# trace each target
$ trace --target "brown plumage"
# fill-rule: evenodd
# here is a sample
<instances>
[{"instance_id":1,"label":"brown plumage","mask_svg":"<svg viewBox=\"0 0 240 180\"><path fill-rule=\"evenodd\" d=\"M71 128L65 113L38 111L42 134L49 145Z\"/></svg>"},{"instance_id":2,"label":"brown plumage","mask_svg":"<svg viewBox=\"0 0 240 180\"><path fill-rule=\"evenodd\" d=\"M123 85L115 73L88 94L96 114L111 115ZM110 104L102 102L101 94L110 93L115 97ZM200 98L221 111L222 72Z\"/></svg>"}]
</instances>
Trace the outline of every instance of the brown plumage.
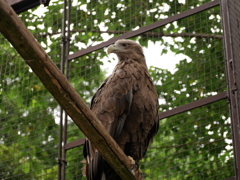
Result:
<instances>
[{"instance_id":1,"label":"brown plumage","mask_svg":"<svg viewBox=\"0 0 240 180\"><path fill-rule=\"evenodd\" d=\"M137 162L143 158L153 137L157 133L158 127L158 97L156 91L149 74L142 48L140 45L133 41L124 39L122 40L118 40L115 44L108 47L108 53L115 53L118 57L118 62L112 74L101 85L92 99L91 105L91 109L96 115L99 120L122 149L126 155L130 156ZM84 147L84 155L86 162L86 167L85 172L88 180L116 180L120 178L112 169L102 157L97 150L87 138Z\"/></svg>"}]
</instances>

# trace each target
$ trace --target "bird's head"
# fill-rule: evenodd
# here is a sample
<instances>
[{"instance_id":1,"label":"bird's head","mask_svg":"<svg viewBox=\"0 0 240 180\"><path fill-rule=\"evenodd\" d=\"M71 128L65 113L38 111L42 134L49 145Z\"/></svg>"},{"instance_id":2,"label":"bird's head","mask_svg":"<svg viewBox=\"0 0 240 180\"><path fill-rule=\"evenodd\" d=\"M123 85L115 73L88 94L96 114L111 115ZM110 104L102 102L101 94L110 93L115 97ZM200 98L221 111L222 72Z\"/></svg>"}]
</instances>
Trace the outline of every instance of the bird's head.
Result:
<instances>
[{"instance_id":1,"label":"bird's head","mask_svg":"<svg viewBox=\"0 0 240 180\"><path fill-rule=\"evenodd\" d=\"M107 53L109 54L111 53L115 53L118 57L120 61L123 60L130 58L134 59L135 60L141 60L141 59L145 61L145 60L142 47L137 43L131 40L123 39L116 41L115 44L110 45L107 49Z\"/></svg>"}]
</instances>

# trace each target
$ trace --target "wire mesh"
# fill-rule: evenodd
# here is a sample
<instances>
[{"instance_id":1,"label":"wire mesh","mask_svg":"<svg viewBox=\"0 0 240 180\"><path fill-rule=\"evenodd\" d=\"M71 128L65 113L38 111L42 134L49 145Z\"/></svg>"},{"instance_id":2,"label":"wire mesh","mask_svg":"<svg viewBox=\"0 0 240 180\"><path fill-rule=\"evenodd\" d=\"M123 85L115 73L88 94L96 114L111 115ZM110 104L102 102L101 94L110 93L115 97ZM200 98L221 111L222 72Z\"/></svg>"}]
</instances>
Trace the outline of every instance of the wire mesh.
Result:
<instances>
[{"instance_id":1,"label":"wire mesh","mask_svg":"<svg viewBox=\"0 0 240 180\"><path fill-rule=\"evenodd\" d=\"M68 165L66 173L66 179L83 179L82 172L82 168L84 164L80 162L84 160L82 153L81 153L83 150L83 146L80 146L73 149L68 150L67 153L67 157Z\"/></svg>"},{"instance_id":2,"label":"wire mesh","mask_svg":"<svg viewBox=\"0 0 240 180\"><path fill-rule=\"evenodd\" d=\"M58 163L58 147L59 121L58 114L59 108L57 103L44 87L36 76L26 64L20 56L1 34L0 41L0 99L0 179L10 179L14 180L21 179L57 179ZM53 31L61 32L62 15L58 12L62 6L61 4L54 4L56 6L36 8L20 14L20 17L28 28L34 35L40 44L44 47L58 67L60 62L60 49L61 39L60 35L52 34Z\"/></svg>"},{"instance_id":3,"label":"wire mesh","mask_svg":"<svg viewBox=\"0 0 240 180\"><path fill-rule=\"evenodd\" d=\"M231 131L230 121L228 109L228 104L226 100L222 100L203 107L192 110L160 121L160 127L159 132L154 141L145 158L141 163L143 171L145 175L145 179L220 179L224 179L234 175L234 161L232 148Z\"/></svg>"},{"instance_id":4,"label":"wire mesh","mask_svg":"<svg viewBox=\"0 0 240 180\"><path fill-rule=\"evenodd\" d=\"M151 67L151 71L156 77L156 82L163 84L167 82L169 86L165 85L164 88L169 90L169 93L164 90L159 90L160 96L164 101L170 102L181 94L186 93L185 97L181 96L184 99L179 99L179 103L174 107L184 104L215 94L222 91L226 90L226 84L224 72L224 68L222 36L219 7L215 7L207 11L205 11L176 22L167 24L166 26L142 34L132 40L137 40L144 46L148 46L150 42L156 43L150 47L158 52L157 56L147 56L147 62L153 58L154 58L155 64L159 61L157 68ZM171 72L160 67L167 63L164 58L160 56L160 53L165 54L171 51L178 55L185 55ZM101 34L91 34L91 37L98 38L98 40L102 41ZM85 20L80 24L84 27L84 22L90 20L83 18ZM166 47L164 49L159 49L159 44ZM164 108L168 109L168 103L165 103ZM130 30L136 28L133 24L130 28ZM177 76L170 76L174 72ZM104 53L102 50L101 57L102 58ZM195 71L194 66L198 67ZM113 66L117 62L113 62ZM160 75L156 75L156 71ZM108 11L115 11L113 6L113 10ZM82 37L86 36L79 36L78 38Z\"/></svg>"},{"instance_id":5,"label":"wire mesh","mask_svg":"<svg viewBox=\"0 0 240 180\"><path fill-rule=\"evenodd\" d=\"M240 57L240 51L239 53L240 44L238 40L239 38L240 40L240 35L238 29L240 25L240 20L238 16L234 14L240 12L240 6L239 1L231 1L233 2L229 2L230 10L229 9L230 16L237 20L235 22L231 21L230 27L232 32L231 37L232 35L233 41L232 39L233 52L233 56L236 61L234 64L234 72L236 76L236 79L235 79L237 86L240 83L238 78L240 74L240 62L238 60ZM240 99L240 97L238 93L238 102Z\"/></svg>"},{"instance_id":6,"label":"wire mesh","mask_svg":"<svg viewBox=\"0 0 240 180\"><path fill-rule=\"evenodd\" d=\"M235 163L236 177L238 178L239 171L238 171L240 163L240 159L238 158L239 154L240 143L240 137L238 132L239 122L239 97L239 77L238 79L239 73L239 62L238 60L240 56L239 55L239 33L237 29L239 29L239 18L235 13L239 14L240 10L239 6L239 2L235 1L222 1L222 11L223 19L226 21L223 21L224 32L225 38L224 37L225 43L225 48L227 65L226 67L228 74L229 88L229 92L231 107L230 111L231 110L233 138L234 149L235 155ZM223 8L225 3L227 6L227 8Z\"/></svg>"},{"instance_id":7,"label":"wire mesh","mask_svg":"<svg viewBox=\"0 0 240 180\"><path fill-rule=\"evenodd\" d=\"M160 108L161 111L171 109L178 106L192 102L209 96L215 95L220 92L226 90L226 83L224 71L225 71L222 40L220 34L218 39L213 36L208 38L199 37L180 37L172 38L173 44L169 44L171 50L177 54L183 54L186 56L180 60L172 71L156 67L151 67L150 71L155 78L154 80L157 85L158 91L163 104ZM201 20L201 18L196 17L200 15L195 15L184 19L178 23L180 24L187 23L186 29L191 28L190 32L194 32L198 33L197 30L190 26L189 27L189 22L194 23L192 19L202 22L206 23L206 26L211 27L211 25ZM202 29L199 31L205 31L198 34L208 33L210 37L212 33L211 31L207 32ZM159 61L164 64L166 60L159 57ZM170 27L177 23L167 24L167 27ZM167 39L164 44L168 45L169 39ZM182 33L185 34L184 30ZM217 10L219 8L214 8ZM196 25L193 26L197 27Z\"/></svg>"},{"instance_id":8,"label":"wire mesh","mask_svg":"<svg viewBox=\"0 0 240 180\"><path fill-rule=\"evenodd\" d=\"M59 107L55 101L9 43L1 35L0 40L0 124L0 179L57 179L58 161ZM166 111L174 108L227 90L223 50L220 10L218 6L144 33L131 39L136 40L145 47L145 52L150 73L154 81L159 95L160 111ZM146 179L223 179L234 176L234 160L227 100L223 100L161 120L159 132L149 149L145 158L139 163ZM111 0L91 1L72 1L70 31L71 37L70 53L102 42L122 34L151 24L155 22L199 6L211 0L191 1L178 0L166 1L158 1L154 0L146 1L121 1ZM108 58L103 49L99 50L70 61L68 66L69 80L88 105L90 104L91 98L116 62L112 57ZM36 9L20 14L21 18L60 69L60 65L63 0L51 2L41 17ZM82 162L82 146L67 150L67 167L65 173L66 179L84 179L81 174ZM68 118L67 142L75 141L84 136L69 118ZM168 61L173 61L171 68L164 66ZM106 63L109 69L106 73Z\"/></svg>"},{"instance_id":9,"label":"wire mesh","mask_svg":"<svg viewBox=\"0 0 240 180\"><path fill-rule=\"evenodd\" d=\"M73 60L69 62L69 79L71 83L76 90L87 104L88 105L90 105L91 99L97 89L103 81L104 79L104 72L100 70L100 65L102 64L99 58L100 58L100 52L102 51L97 51L92 53L90 54L92 55L86 55L79 58ZM70 142L78 139L85 136L83 134L79 134L79 130L75 125L72 120L69 120L68 127L69 125L68 131L68 142ZM78 134L76 137L76 133Z\"/></svg>"},{"instance_id":10,"label":"wire mesh","mask_svg":"<svg viewBox=\"0 0 240 180\"><path fill-rule=\"evenodd\" d=\"M157 89L159 95L160 111L167 111L179 106L223 92L227 90L225 75L220 8L218 6L144 33L131 39L137 41L147 48L144 49L148 55L153 52L148 53L148 49L154 49L155 54L151 56L146 56L147 62L150 66L149 70ZM139 163L146 179L223 179L234 176L234 165L233 150L231 136L230 119L228 111L228 104L226 100L222 100L166 119L161 120L159 132L148 151L146 157ZM163 1L159 2L129 2L124 4L120 2L91 1L86 6L85 2L78 2L77 6L73 5L72 18L73 25L71 30L73 39L71 47L71 52L75 52L79 49L98 44L105 40L139 28L150 24L157 21L198 6L208 1L172 1L165 5ZM81 83L81 78L92 81L92 84L99 80L94 86L101 82L103 70L90 67L93 72L84 66L88 66L90 61L94 62L96 66L103 68L108 62L112 68L117 63L111 57L106 59L104 49L102 49L69 62L70 66L69 72L71 82L78 80L74 86L89 104L92 94L96 89L90 88L88 83ZM164 64L170 61L174 61L171 69L164 68ZM176 54L177 62L174 58L170 59L165 55L171 53ZM153 57L155 66L150 62ZM79 162L79 167L83 166Z\"/></svg>"},{"instance_id":11,"label":"wire mesh","mask_svg":"<svg viewBox=\"0 0 240 180\"><path fill-rule=\"evenodd\" d=\"M211 0L193 1L178 0L168 1L159 1L155 0L147 1L142 0L133 2L134 1L121 1L113 0L109 1L105 0L97 1L85 1L73 1L72 5L71 16L72 23L71 30L72 35L71 48L71 52L75 52L79 49L98 44L105 40L106 36L110 37L114 37L129 31L135 30L139 28L150 24L154 22L158 21L187 10L192 9L210 1Z\"/></svg>"}]
</instances>

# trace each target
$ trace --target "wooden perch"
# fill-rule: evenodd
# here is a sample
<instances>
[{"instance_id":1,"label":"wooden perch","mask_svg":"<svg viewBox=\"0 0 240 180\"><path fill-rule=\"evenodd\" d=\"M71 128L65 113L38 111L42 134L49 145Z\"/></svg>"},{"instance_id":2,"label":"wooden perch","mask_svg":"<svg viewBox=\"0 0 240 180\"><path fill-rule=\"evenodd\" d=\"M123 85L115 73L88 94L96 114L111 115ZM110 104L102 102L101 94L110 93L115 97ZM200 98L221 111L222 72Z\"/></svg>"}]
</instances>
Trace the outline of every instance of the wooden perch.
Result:
<instances>
[{"instance_id":1,"label":"wooden perch","mask_svg":"<svg viewBox=\"0 0 240 180\"><path fill-rule=\"evenodd\" d=\"M130 161L98 120L71 85L65 77L55 65L24 24L7 2L6 0L0 0L0 31L14 47L39 78L43 84L72 119L79 128L90 140L101 153L105 159L122 179L129 180L140 179L135 174L135 178L130 171Z\"/></svg>"}]
</instances>

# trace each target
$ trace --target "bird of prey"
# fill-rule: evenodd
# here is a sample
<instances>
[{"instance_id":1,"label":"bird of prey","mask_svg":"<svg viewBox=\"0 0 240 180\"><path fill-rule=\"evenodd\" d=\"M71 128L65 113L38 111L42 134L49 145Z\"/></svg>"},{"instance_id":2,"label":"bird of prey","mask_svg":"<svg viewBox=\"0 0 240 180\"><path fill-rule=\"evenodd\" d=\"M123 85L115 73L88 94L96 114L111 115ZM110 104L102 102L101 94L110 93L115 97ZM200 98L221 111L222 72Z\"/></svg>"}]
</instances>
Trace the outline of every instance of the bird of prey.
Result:
<instances>
[{"instance_id":1,"label":"bird of prey","mask_svg":"<svg viewBox=\"0 0 240 180\"><path fill-rule=\"evenodd\" d=\"M90 108L96 115L96 116L127 156L132 157L135 161L137 163L143 158L151 141L158 131L158 125L159 121L158 116L158 96L148 71L142 47L137 43L131 40L122 39L115 42L115 44L109 46L107 50L108 53L115 53L118 58L118 62L112 73L101 85L92 99ZM90 141L86 139L83 152L86 163L86 166L83 171L83 174L86 175L88 180L119 180L121 179L108 164L103 158L96 148L92 145Z\"/></svg>"}]
</instances>

